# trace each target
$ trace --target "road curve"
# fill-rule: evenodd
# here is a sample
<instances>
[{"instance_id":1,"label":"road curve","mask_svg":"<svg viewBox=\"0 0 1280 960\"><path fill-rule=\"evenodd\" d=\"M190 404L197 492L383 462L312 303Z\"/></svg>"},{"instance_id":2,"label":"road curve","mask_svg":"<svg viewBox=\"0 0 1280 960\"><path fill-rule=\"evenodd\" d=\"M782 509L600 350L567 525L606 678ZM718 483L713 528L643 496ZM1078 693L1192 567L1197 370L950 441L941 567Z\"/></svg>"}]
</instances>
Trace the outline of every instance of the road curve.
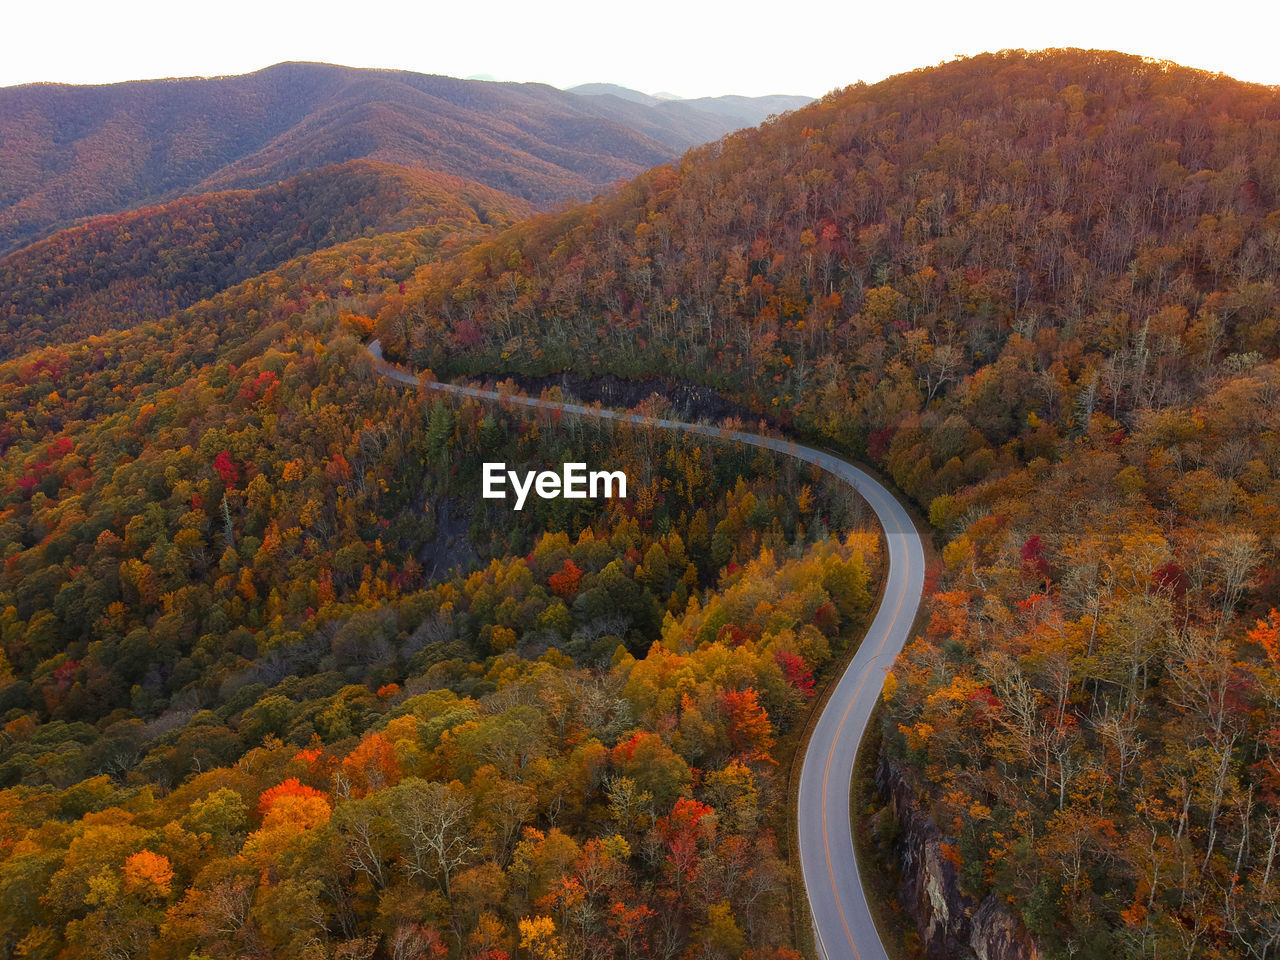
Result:
<instances>
[{"instance_id":1,"label":"road curve","mask_svg":"<svg viewBox=\"0 0 1280 960\"><path fill-rule=\"evenodd\" d=\"M889 960L867 903L854 852L850 813L850 790L856 753L888 672L907 639L922 597L925 569L923 546L910 518L899 502L870 475L832 454L784 440L747 432L726 430L710 425L658 419L575 404L501 395L494 391L430 381L421 384L431 390L552 409L611 420L640 423L768 448L816 465L849 484L870 504L884 530L887 547L887 574L882 602L856 653L831 694L813 730L801 767L798 805L799 855L820 957L831 960ZM377 371L389 379L417 387L419 378L384 361L378 340L368 346Z\"/></svg>"}]
</instances>

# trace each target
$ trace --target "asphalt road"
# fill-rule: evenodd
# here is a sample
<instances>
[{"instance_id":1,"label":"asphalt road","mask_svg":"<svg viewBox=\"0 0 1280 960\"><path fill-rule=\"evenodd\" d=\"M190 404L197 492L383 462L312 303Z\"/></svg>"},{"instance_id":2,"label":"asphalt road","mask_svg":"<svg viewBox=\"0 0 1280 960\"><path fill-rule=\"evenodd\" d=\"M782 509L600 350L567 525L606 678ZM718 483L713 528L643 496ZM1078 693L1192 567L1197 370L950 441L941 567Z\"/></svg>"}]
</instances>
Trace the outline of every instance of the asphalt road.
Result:
<instances>
[{"instance_id":1,"label":"asphalt road","mask_svg":"<svg viewBox=\"0 0 1280 960\"><path fill-rule=\"evenodd\" d=\"M764 447L814 464L850 484L874 510L886 536L888 565L884 593L879 609L851 662L838 681L814 728L801 767L798 804L799 854L820 956L828 960L888 960L866 900L854 851L850 815L850 791L856 753L888 672L907 639L923 594L925 563L922 543L908 514L897 500L869 474L828 453L780 439L707 425L653 418L568 403L554 403L526 397L506 397L508 402L627 422L640 423ZM416 386L419 378L383 361L379 342L368 345L378 371L389 379ZM501 399L497 392L432 381L424 384L430 389L490 400Z\"/></svg>"}]
</instances>

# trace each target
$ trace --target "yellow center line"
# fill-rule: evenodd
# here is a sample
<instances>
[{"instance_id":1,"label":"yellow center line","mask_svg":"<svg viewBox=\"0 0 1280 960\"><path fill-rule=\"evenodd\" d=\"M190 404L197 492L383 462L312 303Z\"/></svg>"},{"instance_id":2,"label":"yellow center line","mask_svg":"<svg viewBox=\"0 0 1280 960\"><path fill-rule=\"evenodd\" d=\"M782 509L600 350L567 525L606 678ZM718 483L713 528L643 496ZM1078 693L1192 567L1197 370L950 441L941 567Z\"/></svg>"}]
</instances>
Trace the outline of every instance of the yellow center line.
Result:
<instances>
[{"instance_id":1,"label":"yellow center line","mask_svg":"<svg viewBox=\"0 0 1280 960\"><path fill-rule=\"evenodd\" d=\"M827 804L827 791L830 772L835 750L842 730L864 684L868 675L865 671L859 680L837 727L825 764L821 795L821 813L823 841L829 877L833 894L845 933L856 960L861 959L844 911L836 882L828 833ZM885 627L876 654L876 658L882 652L892 629L901 611L907 592L907 582L910 569L910 553L908 549L904 554L903 579L902 591L890 621ZM894 520L898 534L904 534L902 526L895 514Z\"/></svg>"}]
</instances>

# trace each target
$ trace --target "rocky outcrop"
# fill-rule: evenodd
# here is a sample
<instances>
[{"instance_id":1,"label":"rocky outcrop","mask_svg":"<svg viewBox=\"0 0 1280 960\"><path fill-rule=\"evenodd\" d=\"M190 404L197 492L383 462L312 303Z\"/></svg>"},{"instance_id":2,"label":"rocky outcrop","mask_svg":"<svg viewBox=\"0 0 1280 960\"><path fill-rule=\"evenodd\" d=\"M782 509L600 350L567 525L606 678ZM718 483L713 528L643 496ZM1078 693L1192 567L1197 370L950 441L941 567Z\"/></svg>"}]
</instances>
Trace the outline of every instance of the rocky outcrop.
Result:
<instances>
[{"instance_id":1,"label":"rocky outcrop","mask_svg":"<svg viewBox=\"0 0 1280 960\"><path fill-rule=\"evenodd\" d=\"M970 920L969 944L977 960L1040 960L1042 953L1032 938L1023 930L1007 907L992 896L987 896L974 912Z\"/></svg>"},{"instance_id":2,"label":"rocky outcrop","mask_svg":"<svg viewBox=\"0 0 1280 960\"><path fill-rule=\"evenodd\" d=\"M957 868L946 855L947 837L938 830L917 802L912 787L895 764L882 757L877 773L877 788L892 808L900 828L895 845L902 874L901 901L914 920L928 956L940 960L1040 960L1042 952L1006 906L991 895L978 904L960 891Z\"/></svg>"}]
</instances>

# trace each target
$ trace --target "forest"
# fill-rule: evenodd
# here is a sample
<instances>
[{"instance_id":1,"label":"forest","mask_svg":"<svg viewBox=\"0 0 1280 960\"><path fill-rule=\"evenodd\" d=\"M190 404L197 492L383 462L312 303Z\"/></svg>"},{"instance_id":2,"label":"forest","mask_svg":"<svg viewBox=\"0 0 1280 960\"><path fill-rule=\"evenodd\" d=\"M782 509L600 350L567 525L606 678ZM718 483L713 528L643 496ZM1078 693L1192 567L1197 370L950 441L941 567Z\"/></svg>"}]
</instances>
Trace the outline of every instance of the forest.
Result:
<instances>
[{"instance_id":1,"label":"forest","mask_svg":"<svg viewBox=\"0 0 1280 960\"><path fill-rule=\"evenodd\" d=\"M894 673L885 716L885 759L904 767L936 824L956 834L950 848L968 894L999 893L1049 956L1267 957L1280 946L1275 635L1280 537L1280 366L1280 97L1273 90L1138 57L1083 51L990 54L835 92L814 105L655 169L593 204L526 221L449 261L428 265L378 313L378 332L412 364L441 372L575 368L632 375L664 370L710 385L796 432L880 465L934 526L943 564L927 627Z\"/></svg>"},{"instance_id":2,"label":"forest","mask_svg":"<svg viewBox=\"0 0 1280 960\"><path fill-rule=\"evenodd\" d=\"M918 633L885 680L880 764L907 779L967 897L997 896L1044 957L1258 958L1280 950L1280 184L1280 93L1225 77L1121 54L1070 50L988 54L836 91L810 106L696 149L586 203L535 215L464 185L351 166L312 200L297 180L265 192L212 195L69 230L0 260L0 788L0 954L25 957L712 958L795 960L798 943L786 814L789 765L814 701L865 628L883 566L878 532L863 504L795 462L708 441L406 390L379 379L362 344L377 337L393 360L443 379L654 378L714 391L753 421L878 467L929 526L937 556ZM478 497L482 461L529 469L592 457L628 471L627 501L532 501L518 514ZM217 258L240 224L257 224L258 252ZM341 184L358 176L403 192L361 204ZM226 231L192 224L206 202L232 219ZM883 810L873 829L891 839L897 826Z\"/></svg>"},{"instance_id":3,"label":"forest","mask_svg":"<svg viewBox=\"0 0 1280 960\"><path fill-rule=\"evenodd\" d=\"M442 174L359 161L309 172L269 188L206 194L156 207L96 219L85 225L61 231L0 261L0 357L12 357L52 343L72 341L166 316L305 254L357 238L398 232L446 221L505 226L530 214L530 206L503 193Z\"/></svg>"},{"instance_id":4,"label":"forest","mask_svg":"<svg viewBox=\"0 0 1280 960\"><path fill-rule=\"evenodd\" d=\"M774 746L806 712L818 676L855 638L871 603L880 548L852 496L793 464L639 427L537 417L405 391L377 378L360 343L373 321L349 311L358 300L393 295L424 249L420 231L314 254L155 325L89 339L112 350L112 363L48 348L4 367L11 411L23 409L19 390L62 389L73 413L47 402L41 420L9 425L2 519L7 552L0 584L4 724L0 764L0 944L14 956L469 956L721 956L792 957L786 862L776 849L786 772ZM605 457L628 472L635 490L626 501L533 501L517 516L478 497L483 459L535 465L571 456ZM118 387L163 348L168 359L126 396Z\"/></svg>"}]
</instances>

